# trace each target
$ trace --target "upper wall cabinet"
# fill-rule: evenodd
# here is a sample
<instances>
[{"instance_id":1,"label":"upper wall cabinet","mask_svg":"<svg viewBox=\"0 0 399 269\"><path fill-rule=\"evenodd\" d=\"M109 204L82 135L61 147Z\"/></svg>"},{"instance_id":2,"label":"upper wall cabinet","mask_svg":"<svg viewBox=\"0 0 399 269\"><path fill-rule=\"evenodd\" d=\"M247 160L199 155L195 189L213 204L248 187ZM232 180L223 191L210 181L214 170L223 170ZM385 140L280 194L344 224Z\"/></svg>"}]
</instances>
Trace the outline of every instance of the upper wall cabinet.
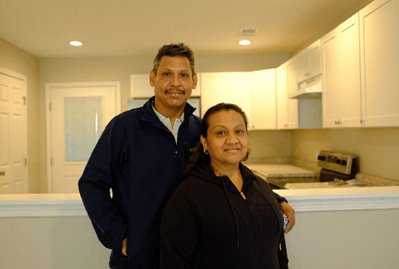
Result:
<instances>
[{"instance_id":1,"label":"upper wall cabinet","mask_svg":"<svg viewBox=\"0 0 399 269\"><path fill-rule=\"evenodd\" d=\"M287 74L288 80L289 98L307 98L312 97L313 99L316 95L320 100L322 88L321 82L322 66L321 50L320 45L320 40L318 40L297 54L291 59L287 63Z\"/></svg>"},{"instance_id":2,"label":"upper wall cabinet","mask_svg":"<svg viewBox=\"0 0 399 269\"><path fill-rule=\"evenodd\" d=\"M295 57L296 70L297 76L296 74L297 83L300 83L313 77L320 75L322 72L321 58L320 47L320 41L316 41L305 49L299 53Z\"/></svg>"},{"instance_id":3,"label":"upper wall cabinet","mask_svg":"<svg viewBox=\"0 0 399 269\"><path fill-rule=\"evenodd\" d=\"M220 102L233 103L241 107L248 117L249 123L249 129L276 129L275 71L272 69L270 70L263 70L251 72L234 72L204 73L201 74L201 87L202 91L201 98L201 106L202 114L204 114L208 108Z\"/></svg>"},{"instance_id":4,"label":"upper wall cabinet","mask_svg":"<svg viewBox=\"0 0 399 269\"><path fill-rule=\"evenodd\" d=\"M362 83L362 113L365 126L399 126L399 77L398 73L399 67L399 0L376 0L360 11L360 39L361 59L362 63L361 67Z\"/></svg>"},{"instance_id":5,"label":"upper wall cabinet","mask_svg":"<svg viewBox=\"0 0 399 269\"><path fill-rule=\"evenodd\" d=\"M277 129L294 129L298 128L298 100L288 98L289 92L290 87L288 87L289 83L288 68L290 65L290 61L279 66L276 70L276 82L277 116Z\"/></svg>"},{"instance_id":6,"label":"upper wall cabinet","mask_svg":"<svg viewBox=\"0 0 399 269\"><path fill-rule=\"evenodd\" d=\"M250 92L251 88L250 77L250 72L217 72L213 73L201 73L202 88L201 105L202 117L206 110L214 105L221 102L238 104L247 114L250 108Z\"/></svg>"},{"instance_id":7,"label":"upper wall cabinet","mask_svg":"<svg viewBox=\"0 0 399 269\"><path fill-rule=\"evenodd\" d=\"M361 105L360 72L359 26L358 19L358 14L355 14L321 39L321 47L323 59L323 107L323 127L354 127L361 126Z\"/></svg>"},{"instance_id":8,"label":"upper wall cabinet","mask_svg":"<svg viewBox=\"0 0 399 269\"><path fill-rule=\"evenodd\" d=\"M149 78L149 74L132 74L130 77L130 98L136 98L134 99L143 98L148 98L153 96L154 94L154 90L152 86L150 84ZM200 75L198 75L198 79L197 86L192 92L192 97L196 97L200 96L201 91L200 78L199 80Z\"/></svg>"},{"instance_id":9,"label":"upper wall cabinet","mask_svg":"<svg viewBox=\"0 0 399 269\"><path fill-rule=\"evenodd\" d=\"M251 88L250 107L249 124L252 129L276 129L276 82L275 75L276 77L275 69L269 69L256 71L251 72Z\"/></svg>"}]
</instances>

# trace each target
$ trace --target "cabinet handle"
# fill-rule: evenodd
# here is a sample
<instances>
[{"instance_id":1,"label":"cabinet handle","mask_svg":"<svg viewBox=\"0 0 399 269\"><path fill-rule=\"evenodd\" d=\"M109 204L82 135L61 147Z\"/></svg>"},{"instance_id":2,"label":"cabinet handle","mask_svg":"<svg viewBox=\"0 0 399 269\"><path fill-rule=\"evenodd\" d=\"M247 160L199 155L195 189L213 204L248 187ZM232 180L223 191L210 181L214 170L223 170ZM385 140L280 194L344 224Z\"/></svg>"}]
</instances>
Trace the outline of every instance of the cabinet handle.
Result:
<instances>
[{"instance_id":1,"label":"cabinet handle","mask_svg":"<svg viewBox=\"0 0 399 269\"><path fill-rule=\"evenodd\" d=\"M5 171L0 171L0 176L4 176L5 175Z\"/></svg>"}]
</instances>

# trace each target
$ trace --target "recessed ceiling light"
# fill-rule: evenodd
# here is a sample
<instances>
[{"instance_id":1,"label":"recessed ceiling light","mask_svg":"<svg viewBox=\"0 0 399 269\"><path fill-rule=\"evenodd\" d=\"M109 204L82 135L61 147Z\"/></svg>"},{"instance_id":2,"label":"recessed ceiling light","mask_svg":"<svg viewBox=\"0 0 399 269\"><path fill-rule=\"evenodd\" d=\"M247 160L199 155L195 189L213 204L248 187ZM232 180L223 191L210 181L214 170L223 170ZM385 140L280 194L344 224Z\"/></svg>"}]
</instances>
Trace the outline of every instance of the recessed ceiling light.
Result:
<instances>
[{"instance_id":1,"label":"recessed ceiling light","mask_svg":"<svg viewBox=\"0 0 399 269\"><path fill-rule=\"evenodd\" d=\"M78 47L83 45L84 44L80 41L70 41L69 43L71 46Z\"/></svg>"},{"instance_id":2,"label":"recessed ceiling light","mask_svg":"<svg viewBox=\"0 0 399 269\"><path fill-rule=\"evenodd\" d=\"M250 40L244 39L243 40L239 40L238 43L239 45L246 46L251 44L252 42Z\"/></svg>"}]
</instances>

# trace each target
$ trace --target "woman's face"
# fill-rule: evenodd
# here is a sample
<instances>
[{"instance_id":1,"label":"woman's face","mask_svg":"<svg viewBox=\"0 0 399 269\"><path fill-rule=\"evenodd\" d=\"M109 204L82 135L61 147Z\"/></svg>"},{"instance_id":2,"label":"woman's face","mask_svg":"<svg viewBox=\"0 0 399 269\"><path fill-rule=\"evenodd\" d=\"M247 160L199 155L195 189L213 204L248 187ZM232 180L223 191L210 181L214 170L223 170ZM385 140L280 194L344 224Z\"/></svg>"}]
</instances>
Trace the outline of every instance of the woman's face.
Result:
<instances>
[{"instance_id":1,"label":"woman's face","mask_svg":"<svg viewBox=\"0 0 399 269\"><path fill-rule=\"evenodd\" d=\"M212 165L219 167L224 167L238 165L246 157L248 150L248 134L246 128L244 119L241 114L233 110L224 110L217 112L209 117L209 126L207 132L207 138L201 137L201 142L205 150L208 150Z\"/></svg>"}]
</instances>

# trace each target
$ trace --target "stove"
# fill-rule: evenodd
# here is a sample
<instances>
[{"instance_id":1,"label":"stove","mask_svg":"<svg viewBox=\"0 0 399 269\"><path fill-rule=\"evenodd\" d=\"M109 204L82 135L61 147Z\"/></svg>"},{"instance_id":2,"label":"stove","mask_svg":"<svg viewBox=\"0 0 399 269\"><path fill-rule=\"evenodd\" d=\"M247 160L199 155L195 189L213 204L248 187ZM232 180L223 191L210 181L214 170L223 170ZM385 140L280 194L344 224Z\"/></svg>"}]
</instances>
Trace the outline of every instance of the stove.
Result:
<instances>
[{"instance_id":1,"label":"stove","mask_svg":"<svg viewBox=\"0 0 399 269\"><path fill-rule=\"evenodd\" d=\"M321 182L326 182L336 180L347 180L354 179L357 172L358 172L357 159L355 155L344 153L329 151L321 150L318 156L318 164L321 169L319 178Z\"/></svg>"},{"instance_id":2,"label":"stove","mask_svg":"<svg viewBox=\"0 0 399 269\"><path fill-rule=\"evenodd\" d=\"M317 157L318 162L318 166L321 168L319 177L319 181L315 182L306 182L288 183L284 185L284 189L297 189L320 188L329 188L343 186L350 186L346 183L352 182L355 178L358 171L358 167L357 163L358 159L356 155L331 151L321 150Z\"/></svg>"}]
</instances>

